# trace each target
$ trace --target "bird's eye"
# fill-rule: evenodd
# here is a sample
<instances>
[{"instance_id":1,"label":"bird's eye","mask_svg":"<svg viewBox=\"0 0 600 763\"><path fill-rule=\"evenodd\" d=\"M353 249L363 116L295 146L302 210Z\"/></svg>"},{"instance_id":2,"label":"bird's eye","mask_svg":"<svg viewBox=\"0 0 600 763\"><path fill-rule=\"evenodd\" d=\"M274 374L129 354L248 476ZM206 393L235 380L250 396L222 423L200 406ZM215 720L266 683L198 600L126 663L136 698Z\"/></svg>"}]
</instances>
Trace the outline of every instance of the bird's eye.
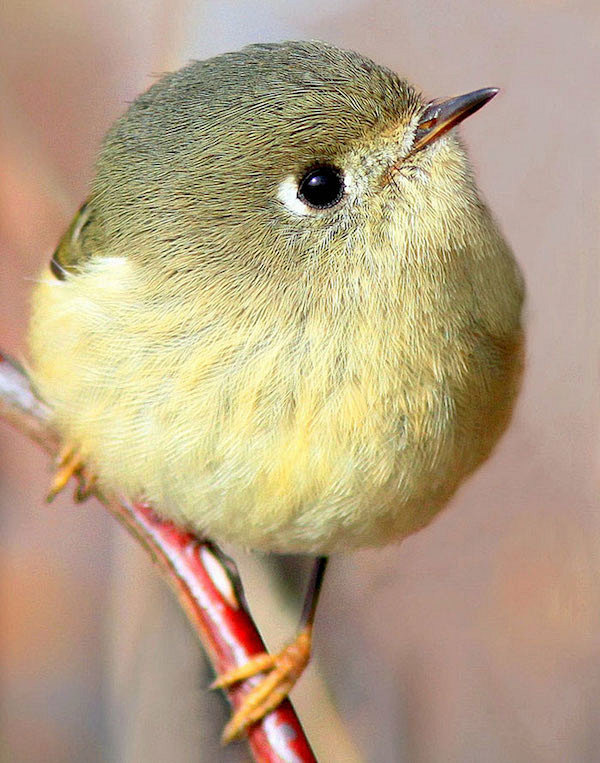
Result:
<instances>
[{"instance_id":1,"label":"bird's eye","mask_svg":"<svg viewBox=\"0 0 600 763\"><path fill-rule=\"evenodd\" d=\"M312 169L304 175L299 184L297 196L303 202L314 209L325 209L334 206L342 199L344 192L344 179L342 174L336 167L324 165Z\"/></svg>"}]
</instances>

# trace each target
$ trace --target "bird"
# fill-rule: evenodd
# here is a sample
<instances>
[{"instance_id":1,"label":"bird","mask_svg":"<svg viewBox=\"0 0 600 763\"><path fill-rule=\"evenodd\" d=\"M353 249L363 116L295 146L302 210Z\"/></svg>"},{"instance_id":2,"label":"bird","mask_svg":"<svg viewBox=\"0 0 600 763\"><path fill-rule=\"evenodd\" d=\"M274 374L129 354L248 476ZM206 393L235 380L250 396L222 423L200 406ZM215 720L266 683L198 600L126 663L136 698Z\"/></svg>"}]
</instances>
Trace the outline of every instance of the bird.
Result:
<instances>
[{"instance_id":1,"label":"bird","mask_svg":"<svg viewBox=\"0 0 600 763\"><path fill-rule=\"evenodd\" d=\"M94 485L148 501L162 517L204 536L267 552L313 554L315 561L297 639L276 656L262 656L216 679L224 687L263 671L268 673L225 729L226 740L238 735L285 697L308 662L318 595L330 554L395 542L428 525L464 480L487 458L509 422L522 377L524 282L516 260L478 189L465 148L454 128L497 95L492 87L441 100L427 100L407 80L358 53L315 40L250 45L164 75L133 102L104 138L88 196L33 289L28 360L36 389L53 410L53 423L64 445L50 493L59 492L74 473L84 474L84 492Z\"/></svg>"}]
</instances>

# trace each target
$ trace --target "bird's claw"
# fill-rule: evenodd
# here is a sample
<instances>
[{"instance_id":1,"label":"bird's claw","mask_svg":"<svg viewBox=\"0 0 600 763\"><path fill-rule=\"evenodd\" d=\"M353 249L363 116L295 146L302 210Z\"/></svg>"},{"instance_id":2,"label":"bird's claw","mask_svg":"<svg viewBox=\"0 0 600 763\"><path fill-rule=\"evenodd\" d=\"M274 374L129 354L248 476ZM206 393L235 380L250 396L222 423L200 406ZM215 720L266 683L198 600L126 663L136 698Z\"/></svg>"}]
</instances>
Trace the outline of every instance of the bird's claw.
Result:
<instances>
[{"instance_id":1,"label":"bird's claw","mask_svg":"<svg viewBox=\"0 0 600 763\"><path fill-rule=\"evenodd\" d=\"M239 736L245 730L277 707L287 696L304 670L310 658L312 630L309 626L300 632L295 640L276 655L260 654L238 667L234 668L216 679L210 688L226 688L264 672L266 676L245 696L242 703L225 727L222 736L222 742L227 743Z\"/></svg>"},{"instance_id":2,"label":"bird's claw","mask_svg":"<svg viewBox=\"0 0 600 763\"><path fill-rule=\"evenodd\" d=\"M78 478L79 484L75 492L75 499L78 501L83 501L93 492L96 482L96 476L85 467L84 460L78 449L66 444L61 450L57 458L57 468L51 483L47 496L47 501L50 502L64 489L70 478L74 476Z\"/></svg>"}]
</instances>

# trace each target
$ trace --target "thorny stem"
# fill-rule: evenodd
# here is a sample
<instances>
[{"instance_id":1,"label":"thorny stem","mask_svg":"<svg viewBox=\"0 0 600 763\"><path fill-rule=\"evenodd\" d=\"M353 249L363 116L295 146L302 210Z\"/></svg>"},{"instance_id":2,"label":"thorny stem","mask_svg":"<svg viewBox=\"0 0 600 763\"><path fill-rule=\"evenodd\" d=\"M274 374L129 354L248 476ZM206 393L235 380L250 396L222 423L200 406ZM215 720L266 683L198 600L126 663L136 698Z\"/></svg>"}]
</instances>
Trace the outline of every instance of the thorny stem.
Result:
<instances>
[{"instance_id":1,"label":"thorny stem","mask_svg":"<svg viewBox=\"0 0 600 763\"><path fill-rule=\"evenodd\" d=\"M223 673L265 651L265 646L245 604L240 581L233 563L210 541L198 538L157 517L149 506L131 503L122 497L108 498L95 494L105 507L123 524L148 552L173 590L199 638L217 674ZM0 352L0 417L35 441L51 455L56 455L60 440L49 424L51 411L36 395L24 370ZM289 700L285 700L280 706L247 730L248 742L255 761L262 763L310 763L316 760ZM255 677L225 691L234 710L240 705L244 697L256 682Z\"/></svg>"}]
</instances>

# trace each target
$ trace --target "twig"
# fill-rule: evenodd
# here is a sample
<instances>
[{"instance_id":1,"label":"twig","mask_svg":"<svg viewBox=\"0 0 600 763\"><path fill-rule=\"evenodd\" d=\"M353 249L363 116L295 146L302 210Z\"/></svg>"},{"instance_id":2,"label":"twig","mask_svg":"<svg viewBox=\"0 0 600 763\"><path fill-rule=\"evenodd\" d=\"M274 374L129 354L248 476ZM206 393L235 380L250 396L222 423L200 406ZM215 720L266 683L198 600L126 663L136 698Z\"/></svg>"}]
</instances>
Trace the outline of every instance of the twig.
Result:
<instances>
[{"instance_id":1,"label":"twig","mask_svg":"<svg viewBox=\"0 0 600 763\"><path fill-rule=\"evenodd\" d=\"M100 501L140 542L156 562L163 576L172 588L199 638L217 674L244 663L251 657L265 651L265 646L246 606L240 580L234 565L212 542L198 538L157 517L150 507L142 504L134 504L121 497L108 499L97 494ZM34 440L50 454L55 456L60 440L50 426L50 410L36 395L24 370L0 352L0 417ZM310 763L316 760L290 702L286 701L247 731L248 742L255 760L261 763ZM246 694L259 679L255 677L226 691L232 708L237 708Z\"/></svg>"}]
</instances>

